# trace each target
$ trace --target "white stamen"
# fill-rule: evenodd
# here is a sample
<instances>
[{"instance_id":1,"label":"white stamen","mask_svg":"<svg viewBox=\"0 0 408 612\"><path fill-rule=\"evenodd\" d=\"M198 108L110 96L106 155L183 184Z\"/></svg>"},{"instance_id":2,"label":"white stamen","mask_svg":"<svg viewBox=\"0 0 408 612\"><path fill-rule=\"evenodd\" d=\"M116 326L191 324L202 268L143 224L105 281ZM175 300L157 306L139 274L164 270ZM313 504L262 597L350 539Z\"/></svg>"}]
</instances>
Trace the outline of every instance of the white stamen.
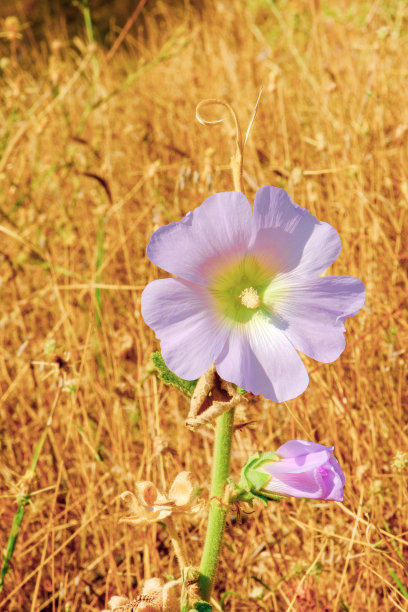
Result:
<instances>
[{"instance_id":1,"label":"white stamen","mask_svg":"<svg viewBox=\"0 0 408 612\"><path fill-rule=\"evenodd\" d=\"M257 291L254 287L250 287L244 289L239 296L241 300L242 305L246 306L248 308L252 309L256 309L260 304L260 300Z\"/></svg>"}]
</instances>

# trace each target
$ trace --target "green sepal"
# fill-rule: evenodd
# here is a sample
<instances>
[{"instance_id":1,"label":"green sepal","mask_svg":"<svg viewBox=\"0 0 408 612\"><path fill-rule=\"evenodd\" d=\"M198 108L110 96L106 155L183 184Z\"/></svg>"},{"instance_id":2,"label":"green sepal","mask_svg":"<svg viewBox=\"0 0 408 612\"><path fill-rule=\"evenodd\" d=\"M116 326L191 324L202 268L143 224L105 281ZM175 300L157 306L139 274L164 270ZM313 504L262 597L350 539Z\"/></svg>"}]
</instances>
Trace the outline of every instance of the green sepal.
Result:
<instances>
[{"instance_id":1,"label":"green sepal","mask_svg":"<svg viewBox=\"0 0 408 612\"><path fill-rule=\"evenodd\" d=\"M260 499L266 506L268 502L272 501L278 503L282 500L283 496L273 493L266 491L262 491L262 493L258 491L254 491L253 496L259 499Z\"/></svg>"},{"instance_id":2,"label":"green sepal","mask_svg":"<svg viewBox=\"0 0 408 612\"><path fill-rule=\"evenodd\" d=\"M190 397L192 396L198 380L193 380L191 381L183 379L179 377L168 369L160 352L156 351L152 356L152 361L160 379L166 384L174 387L182 391L186 395Z\"/></svg>"},{"instance_id":3,"label":"green sepal","mask_svg":"<svg viewBox=\"0 0 408 612\"><path fill-rule=\"evenodd\" d=\"M271 479L271 475L263 471L262 468L264 464L279 460L279 456L270 450L269 452L261 453L257 452L248 459L241 472L241 477L240 486L251 491L257 491L263 488Z\"/></svg>"},{"instance_id":4,"label":"green sepal","mask_svg":"<svg viewBox=\"0 0 408 612\"><path fill-rule=\"evenodd\" d=\"M254 498L259 498L265 505L270 501L279 502L283 497L279 495L268 491L263 487L271 480L271 475L261 469L263 466L271 462L277 461L281 458L275 452L269 451L264 453L256 453L250 457L242 469L240 483L235 486L237 490L237 495L233 500L240 501L246 501L252 505Z\"/></svg>"},{"instance_id":5,"label":"green sepal","mask_svg":"<svg viewBox=\"0 0 408 612\"><path fill-rule=\"evenodd\" d=\"M252 509L253 505L254 498L261 500L266 506L269 501L280 502L282 498L282 496L263 490L264 491L250 490L242 485L242 481L238 484L234 483L231 478L226 481L235 488L235 493L231 496L230 501L231 503L236 502L245 502L249 504Z\"/></svg>"},{"instance_id":6,"label":"green sepal","mask_svg":"<svg viewBox=\"0 0 408 612\"><path fill-rule=\"evenodd\" d=\"M253 490L258 491L264 487L271 479L271 475L264 472L259 472L252 468L243 474L245 486L250 490L253 491Z\"/></svg>"}]
</instances>

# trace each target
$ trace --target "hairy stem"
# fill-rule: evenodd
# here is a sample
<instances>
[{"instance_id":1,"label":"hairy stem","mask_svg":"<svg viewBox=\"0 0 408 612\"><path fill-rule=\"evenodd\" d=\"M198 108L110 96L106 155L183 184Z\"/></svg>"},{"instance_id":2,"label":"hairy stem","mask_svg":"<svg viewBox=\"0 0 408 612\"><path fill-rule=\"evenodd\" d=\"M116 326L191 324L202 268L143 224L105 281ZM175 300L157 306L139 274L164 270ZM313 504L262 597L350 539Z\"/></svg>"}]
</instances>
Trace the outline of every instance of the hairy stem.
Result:
<instances>
[{"instance_id":1,"label":"hairy stem","mask_svg":"<svg viewBox=\"0 0 408 612\"><path fill-rule=\"evenodd\" d=\"M201 596L205 601L209 601L212 589L220 555L228 507L222 501L224 490L230 467L231 444L233 432L234 414L233 408L217 418L212 471L212 479L210 496L211 500L206 537L200 568L199 585Z\"/></svg>"}]
</instances>

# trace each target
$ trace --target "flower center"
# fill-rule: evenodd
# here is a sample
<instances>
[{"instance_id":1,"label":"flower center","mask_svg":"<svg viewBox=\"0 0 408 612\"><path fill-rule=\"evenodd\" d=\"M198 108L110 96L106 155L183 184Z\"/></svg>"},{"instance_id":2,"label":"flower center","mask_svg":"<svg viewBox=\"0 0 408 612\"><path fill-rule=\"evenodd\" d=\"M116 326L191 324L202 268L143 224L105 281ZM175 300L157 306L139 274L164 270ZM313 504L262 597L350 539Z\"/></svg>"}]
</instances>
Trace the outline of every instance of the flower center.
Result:
<instances>
[{"instance_id":1,"label":"flower center","mask_svg":"<svg viewBox=\"0 0 408 612\"><path fill-rule=\"evenodd\" d=\"M250 309L255 309L259 307L260 303L260 299L257 291L253 286L246 288L239 294L240 301L241 299L241 304Z\"/></svg>"},{"instance_id":2,"label":"flower center","mask_svg":"<svg viewBox=\"0 0 408 612\"><path fill-rule=\"evenodd\" d=\"M264 309L264 294L274 275L274 271L256 256L252 254L247 254L242 257L221 262L216 262L211 271L208 289L213 298L216 311L227 321L241 323L248 323L258 311Z\"/></svg>"}]
</instances>

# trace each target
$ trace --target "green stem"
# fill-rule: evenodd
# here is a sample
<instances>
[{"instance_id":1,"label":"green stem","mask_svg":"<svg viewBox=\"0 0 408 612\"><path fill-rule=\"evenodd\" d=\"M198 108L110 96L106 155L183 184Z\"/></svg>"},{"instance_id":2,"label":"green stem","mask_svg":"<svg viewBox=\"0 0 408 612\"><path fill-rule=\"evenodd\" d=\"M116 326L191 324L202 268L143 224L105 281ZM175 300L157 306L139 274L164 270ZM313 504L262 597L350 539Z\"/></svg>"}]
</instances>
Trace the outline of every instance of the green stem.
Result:
<instances>
[{"instance_id":1,"label":"green stem","mask_svg":"<svg viewBox=\"0 0 408 612\"><path fill-rule=\"evenodd\" d=\"M211 498L206 537L200 568L200 575L198 583L203 600L209 601L218 564L228 508L222 500L225 485L229 474L232 436L234 429L234 408L218 417L216 427L210 498Z\"/></svg>"}]
</instances>

